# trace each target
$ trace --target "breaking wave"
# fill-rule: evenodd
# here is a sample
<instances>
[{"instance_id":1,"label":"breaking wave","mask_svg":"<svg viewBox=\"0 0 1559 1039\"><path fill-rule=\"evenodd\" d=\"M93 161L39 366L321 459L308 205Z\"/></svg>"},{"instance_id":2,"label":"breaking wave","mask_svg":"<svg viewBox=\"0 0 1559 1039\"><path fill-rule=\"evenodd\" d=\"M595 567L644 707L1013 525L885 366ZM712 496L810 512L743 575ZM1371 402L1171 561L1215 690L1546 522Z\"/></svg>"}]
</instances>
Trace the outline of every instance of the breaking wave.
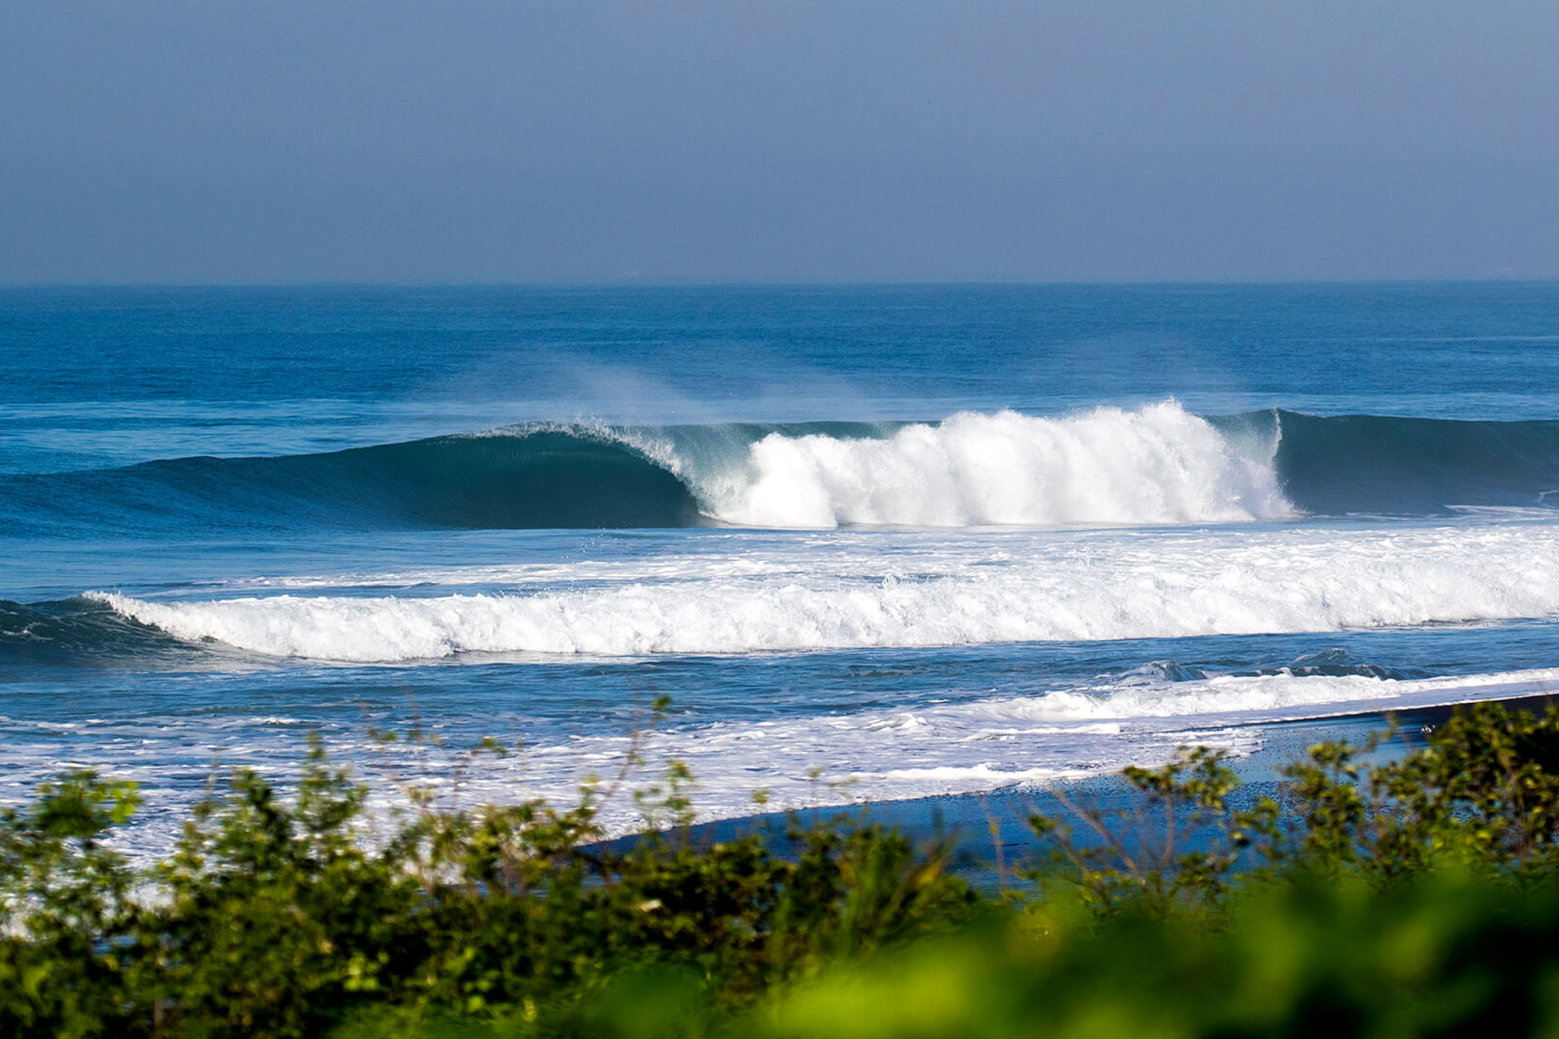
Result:
<instances>
[{"instance_id":1,"label":"breaking wave","mask_svg":"<svg viewBox=\"0 0 1559 1039\"><path fill-rule=\"evenodd\" d=\"M1009 412L956 414L936 423L737 424L646 428L538 425L318 454L259 458L179 458L105 470L0 477L0 520L14 530L56 535L111 530L158 533L332 526L354 528L579 528L729 525L781 528L860 526L1145 526L1281 520L1305 513L1435 515L1462 507L1548 507L1559 503L1559 422L1478 422L1357 416L1324 418L1276 410L1208 420L1167 402L1132 410L1105 408L1053 419Z\"/></svg>"},{"instance_id":2,"label":"breaking wave","mask_svg":"<svg viewBox=\"0 0 1559 1039\"><path fill-rule=\"evenodd\" d=\"M615 580L592 586L553 585L511 594L413 595L277 595L168 603L94 591L88 600L187 642L207 640L270 656L365 662L429 659L468 653L602 655L711 654L1301 632L1542 618L1559 613L1559 530L1549 525L1495 524L1349 532L1266 527L1231 535L1198 533L1120 534L1092 539L1086 548L1036 537L1019 556L979 561L924 562L916 574L896 574L864 558L854 575L841 575L836 560L787 572Z\"/></svg>"}]
</instances>

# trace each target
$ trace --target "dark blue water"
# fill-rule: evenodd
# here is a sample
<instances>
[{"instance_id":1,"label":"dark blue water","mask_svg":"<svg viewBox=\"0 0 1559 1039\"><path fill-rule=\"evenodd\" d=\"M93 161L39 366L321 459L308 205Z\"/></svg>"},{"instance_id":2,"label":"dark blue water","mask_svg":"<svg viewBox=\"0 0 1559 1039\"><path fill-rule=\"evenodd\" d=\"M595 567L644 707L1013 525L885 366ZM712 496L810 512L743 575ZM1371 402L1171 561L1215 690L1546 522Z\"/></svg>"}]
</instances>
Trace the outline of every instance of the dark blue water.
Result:
<instances>
[{"instance_id":1,"label":"dark blue water","mask_svg":"<svg viewBox=\"0 0 1559 1039\"><path fill-rule=\"evenodd\" d=\"M462 774L486 796L565 795L584 772L614 773L655 695L672 693L678 707L641 745L692 762L708 813L738 813L758 787L795 803L972 790L1155 759L1192 735L1248 749L1271 720L1528 691L1552 683L1559 576L1559 284L513 289L48 289L0 290L0 755L12 797L60 764L101 764L143 780L161 812L186 802L217 760L281 768L312 728L385 784L408 769L455 770L453 758L391 756L366 737L372 725L421 726L461 746L487 734L526 743L527 753Z\"/></svg>"}]
</instances>

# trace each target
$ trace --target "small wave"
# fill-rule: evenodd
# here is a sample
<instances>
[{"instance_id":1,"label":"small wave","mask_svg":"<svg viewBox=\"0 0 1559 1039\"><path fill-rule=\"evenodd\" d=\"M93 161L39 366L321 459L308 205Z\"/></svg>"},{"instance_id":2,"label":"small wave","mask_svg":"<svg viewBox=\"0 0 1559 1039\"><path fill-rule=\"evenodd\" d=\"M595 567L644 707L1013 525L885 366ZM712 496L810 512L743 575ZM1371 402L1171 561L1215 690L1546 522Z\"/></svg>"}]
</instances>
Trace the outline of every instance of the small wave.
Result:
<instances>
[{"instance_id":1,"label":"small wave","mask_svg":"<svg viewBox=\"0 0 1559 1039\"><path fill-rule=\"evenodd\" d=\"M146 662L190 658L190 646L164 630L143 623L99 600L81 597L58 601L29 604L0 599L0 664L113 666L131 658Z\"/></svg>"},{"instance_id":2,"label":"small wave","mask_svg":"<svg viewBox=\"0 0 1559 1039\"><path fill-rule=\"evenodd\" d=\"M652 732L637 749L647 760L682 760L699 779L698 806L703 819L751 813L750 792L757 786L770 792L770 805L779 808L864 800L881 801L973 791L1116 771L1128 765L1152 766L1169 761L1188 743L1219 747L1238 755L1257 749L1263 741L1262 723L1459 703L1545 693L1559 685L1559 668L1412 681L1327 677L1220 678L1153 691L1134 689L1002 697L898 710L710 724ZM546 754L552 793L566 798L578 776L604 770L627 753L630 738L587 736L530 750ZM504 777L491 775L492 790L504 790Z\"/></svg>"},{"instance_id":3,"label":"small wave","mask_svg":"<svg viewBox=\"0 0 1559 1039\"><path fill-rule=\"evenodd\" d=\"M1360 674L1304 675L1285 672L1263 675L1224 675L1188 686L1181 685L1055 692L1005 708L1007 712L1020 711L1028 718L1053 722L1116 720L1136 718L1230 716L1245 724L1264 721L1308 719L1358 710L1386 710L1445 705L1550 693L1559 688L1559 669L1549 668L1495 674L1409 679Z\"/></svg>"}]
</instances>

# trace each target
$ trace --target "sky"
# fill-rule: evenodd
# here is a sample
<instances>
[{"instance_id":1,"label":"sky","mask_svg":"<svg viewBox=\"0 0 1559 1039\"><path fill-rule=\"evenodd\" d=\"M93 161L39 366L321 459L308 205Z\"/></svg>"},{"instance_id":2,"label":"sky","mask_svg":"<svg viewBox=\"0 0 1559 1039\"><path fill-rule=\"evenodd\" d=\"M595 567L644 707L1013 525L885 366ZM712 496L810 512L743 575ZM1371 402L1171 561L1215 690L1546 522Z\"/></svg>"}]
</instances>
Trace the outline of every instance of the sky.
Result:
<instances>
[{"instance_id":1,"label":"sky","mask_svg":"<svg viewBox=\"0 0 1559 1039\"><path fill-rule=\"evenodd\" d=\"M1557 277L1559 267L1559 3L1172 1L627 2L484 0L8 0L0 11L0 283L603 282L1138 281Z\"/></svg>"}]
</instances>

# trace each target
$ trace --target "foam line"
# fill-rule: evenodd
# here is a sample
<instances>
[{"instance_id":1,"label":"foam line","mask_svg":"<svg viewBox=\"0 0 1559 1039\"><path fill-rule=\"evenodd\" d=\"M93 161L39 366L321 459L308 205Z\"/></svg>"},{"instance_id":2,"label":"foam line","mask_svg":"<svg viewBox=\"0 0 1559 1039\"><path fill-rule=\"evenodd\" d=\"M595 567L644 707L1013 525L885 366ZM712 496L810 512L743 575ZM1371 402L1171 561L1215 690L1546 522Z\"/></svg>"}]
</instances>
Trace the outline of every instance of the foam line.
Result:
<instances>
[{"instance_id":1,"label":"foam line","mask_svg":"<svg viewBox=\"0 0 1559 1039\"><path fill-rule=\"evenodd\" d=\"M1559 684L1559 669L1536 670L1406 681L1363 677L1224 676L1197 683L1166 683L1152 690L1101 685L1091 689L929 706L909 711L886 710L707 724L651 733L636 749L651 763L674 758L687 764L699 781L694 800L703 819L751 813L753 789L765 788L774 808L925 797L1107 773L1129 765L1152 766L1171 760L1181 746L1200 743L1244 755L1263 743L1263 722L1466 702L1547 692ZM629 750L629 737L594 736L531 747L529 755L546 763L527 778L527 788L543 776L544 794L565 801L582 775L607 772ZM633 815L609 805L602 822L623 833L632 828ZM499 773L482 777L496 797L516 787L515 778ZM653 782L653 768L636 778Z\"/></svg>"},{"instance_id":2,"label":"foam line","mask_svg":"<svg viewBox=\"0 0 1559 1039\"><path fill-rule=\"evenodd\" d=\"M897 574L890 558L862 557L853 577L833 559L786 573L615 582L580 589L544 588L521 594L242 597L216 601L158 602L105 593L89 593L122 614L186 640L213 639L263 654L360 662L438 658L466 652L617 655L724 653L1293 632L1546 617L1559 612L1559 530L1549 526L1513 525L1353 531L1227 528L1220 533L1142 532L1080 539L1032 534L1011 547L1024 551L938 565L922 558L914 575Z\"/></svg>"}]
</instances>

